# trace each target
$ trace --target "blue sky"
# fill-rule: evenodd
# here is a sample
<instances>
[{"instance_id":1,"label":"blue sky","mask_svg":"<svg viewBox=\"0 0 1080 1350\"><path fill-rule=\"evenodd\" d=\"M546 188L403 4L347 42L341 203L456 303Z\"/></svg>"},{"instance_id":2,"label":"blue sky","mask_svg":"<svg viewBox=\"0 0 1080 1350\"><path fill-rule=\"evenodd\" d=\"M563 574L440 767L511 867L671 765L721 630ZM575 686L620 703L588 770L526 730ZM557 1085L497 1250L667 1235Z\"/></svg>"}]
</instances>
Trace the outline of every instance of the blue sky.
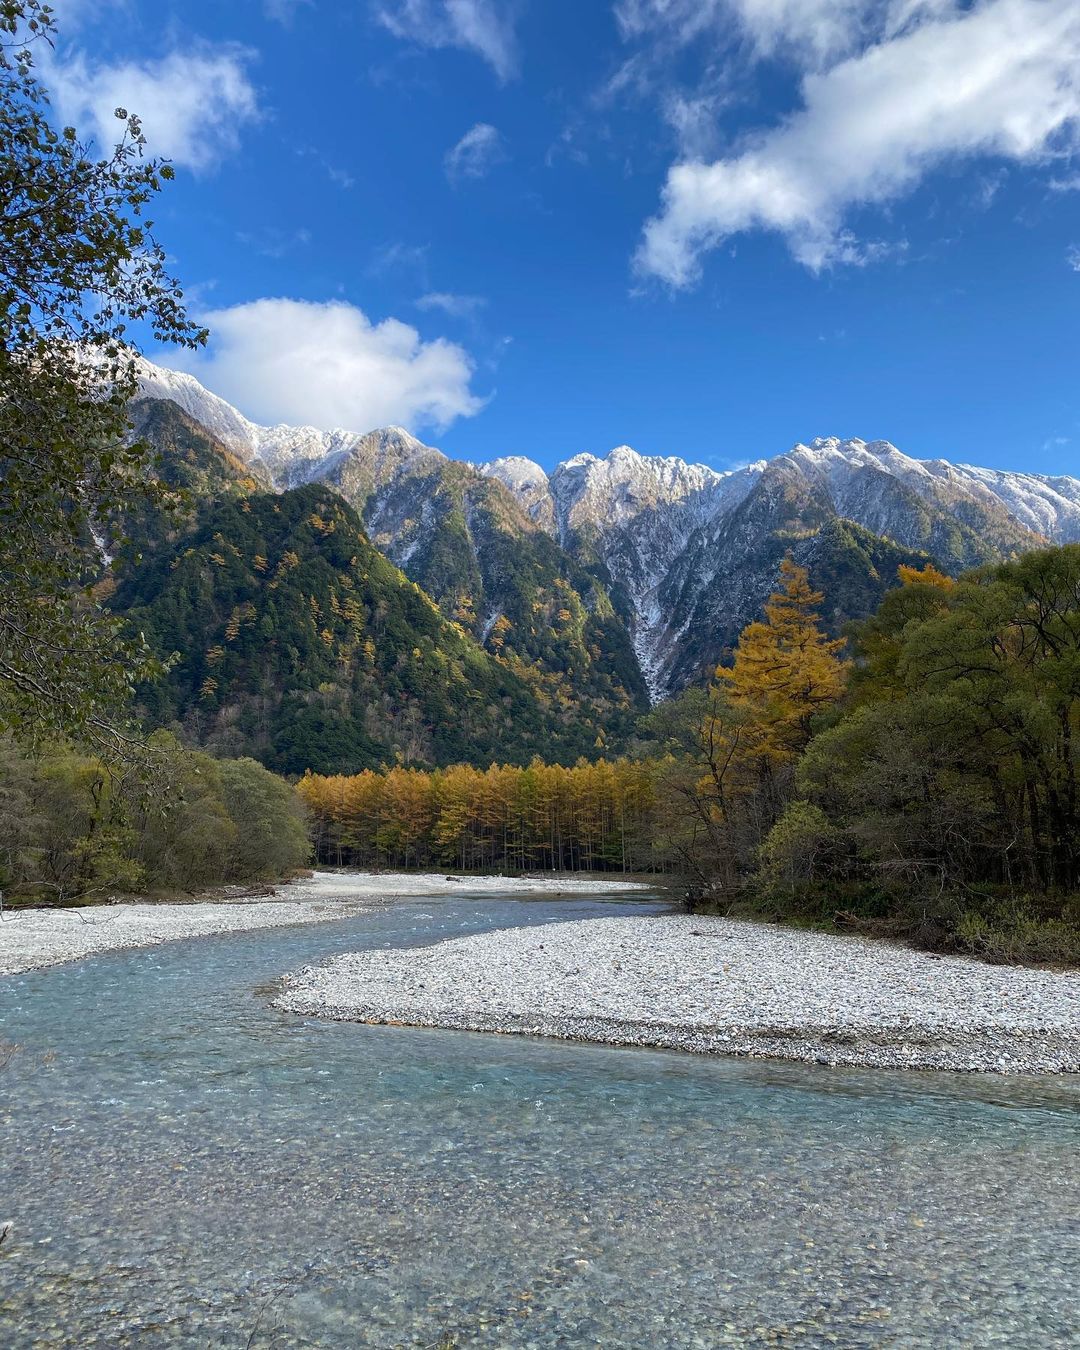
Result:
<instances>
[{"instance_id":1,"label":"blue sky","mask_svg":"<svg viewBox=\"0 0 1080 1350\"><path fill-rule=\"evenodd\" d=\"M59 112L86 134L107 137L118 101L142 115L152 148L172 156L179 172L156 213L157 231L213 340L189 368L251 417L357 428L398 421L463 459L522 453L544 463L621 444L727 467L823 434L890 439L911 454L1043 472L1080 472L1080 0L390 0L62 0L60 44L44 66Z\"/></svg>"}]
</instances>

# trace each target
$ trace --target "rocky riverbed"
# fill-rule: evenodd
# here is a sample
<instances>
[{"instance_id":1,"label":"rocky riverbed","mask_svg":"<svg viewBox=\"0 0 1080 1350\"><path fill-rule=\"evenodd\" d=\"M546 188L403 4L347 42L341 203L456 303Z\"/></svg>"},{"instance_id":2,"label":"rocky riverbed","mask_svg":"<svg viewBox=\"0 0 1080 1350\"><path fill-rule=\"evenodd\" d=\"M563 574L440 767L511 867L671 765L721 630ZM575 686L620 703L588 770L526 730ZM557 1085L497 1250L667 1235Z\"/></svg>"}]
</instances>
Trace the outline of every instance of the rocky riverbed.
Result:
<instances>
[{"instance_id":1,"label":"rocky riverbed","mask_svg":"<svg viewBox=\"0 0 1080 1350\"><path fill-rule=\"evenodd\" d=\"M488 1031L848 1065L997 1072L1072 1072L1080 1070L1080 973L1002 967L924 953L880 942L709 917L670 916L604 918L496 931L411 950L376 950L338 956L287 977L276 1003L296 1013L342 1020Z\"/></svg>"},{"instance_id":2,"label":"rocky riverbed","mask_svg":"<svg viewBox=\"0 0 1080 1350\"><path fill-rule=\"evenodd\" d=\"M173 940L340 919L402 896L457 895L463 891L505 894L586 894L638 889L636 883L575 879L479 877L459 878L436 874L317 872L303 880L275 888L270 898L229 898L201 903L167 903L125 902L76 908L8 909L0 922L0 976L49 967L111 950L154 945Z\"/></svg>"}]
</instances>

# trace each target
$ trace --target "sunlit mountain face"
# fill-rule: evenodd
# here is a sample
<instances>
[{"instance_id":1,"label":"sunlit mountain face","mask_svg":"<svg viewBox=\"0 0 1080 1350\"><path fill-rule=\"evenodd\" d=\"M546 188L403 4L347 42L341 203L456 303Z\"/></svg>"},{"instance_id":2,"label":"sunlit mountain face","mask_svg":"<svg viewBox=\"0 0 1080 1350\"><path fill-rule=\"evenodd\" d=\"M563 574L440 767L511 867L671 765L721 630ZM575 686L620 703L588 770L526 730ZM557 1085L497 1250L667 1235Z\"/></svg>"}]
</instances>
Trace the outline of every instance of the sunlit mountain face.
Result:
<instances>
[{"instance_id":1,"label":"sunlit mountain face","mask_svg":"<svg viewBox=\"0 0 1080 1350\"><path fill-rule=\"evenodd\" d=\"M742 625L757 615L786 552L805 564L826 594L824 617L833 628L872 609L903 563L933 562L954 573L1038 546L1080 540L1080 480L916 458L881 440L821 438L725 472L674 457L649 457L621 445L602 457L582 452L547 470L522 456L475 464L450 458L397 426L367 431L257 425L192 376L142 363L143 396L176 405L260 478L281 491L308 482L326 483L357 509L374 544L437 600L444 613L485 644L499 644L506 622L522 625L528 604L540 604L534 647L544 646L543 628L561 595L599 626L581 659L621 669L621 688L637 704L644 688L656 700L695 680L726 655Z\"/></svg>"}]
</instances>

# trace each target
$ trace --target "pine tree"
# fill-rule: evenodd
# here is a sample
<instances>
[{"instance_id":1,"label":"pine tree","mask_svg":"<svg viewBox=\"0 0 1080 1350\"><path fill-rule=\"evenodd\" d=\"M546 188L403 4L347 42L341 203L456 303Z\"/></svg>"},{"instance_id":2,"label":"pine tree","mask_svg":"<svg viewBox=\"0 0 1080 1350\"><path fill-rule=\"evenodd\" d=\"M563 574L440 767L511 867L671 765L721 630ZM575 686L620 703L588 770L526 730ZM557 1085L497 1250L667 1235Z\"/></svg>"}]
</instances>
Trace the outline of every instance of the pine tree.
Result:
<instances>
[{"instance_id":1,"label":"pine tree","mask_svg":"<svg viewBox=\"0 0 1080 1350\"><path fill-rule=\"evenodd\" d=\"M741 633L732 668L719 668L715 676L735 707L746 714L758 752L771 762L787 762L800 754L810 740L814 716L843 692L850 664L839 655L845 640L831 639L821 630L817 609L824 597L810 588L807 571L787 558L780 564L781 585L765 605L766 620L751 623Z\"/></svg>"}]
</instances>

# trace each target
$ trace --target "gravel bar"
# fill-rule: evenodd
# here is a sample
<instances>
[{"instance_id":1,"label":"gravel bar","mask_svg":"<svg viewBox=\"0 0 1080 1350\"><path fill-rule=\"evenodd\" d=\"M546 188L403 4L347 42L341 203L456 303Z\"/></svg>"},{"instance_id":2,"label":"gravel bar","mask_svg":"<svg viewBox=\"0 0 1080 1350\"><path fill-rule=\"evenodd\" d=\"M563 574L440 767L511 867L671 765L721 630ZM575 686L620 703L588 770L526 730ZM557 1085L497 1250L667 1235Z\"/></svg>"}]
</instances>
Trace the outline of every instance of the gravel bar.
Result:
<instances>
[{"instance_id":1,"label":"gravel bar","mask_svg":"<svg viewBox=\"0 0 1080 1350\"><path fill-rule=\"evenodd\" d=\"M310 878L276 888L272 897L253 900L241 898L189 903L122 902L77 908L7 909L0 921L0 976L62 964L111 950L156 945L168 941L347 918L371 908L373 904L407 896L450 895L475 892L573 894L640 888L637 883L571 879L479 877L457 878L446 875L360 872L315 872Z\"/></svg>"},{"instance_id":2,"label":"gravel bar","mask_svg":"<svg viewBox=\"0 0 1080 1350\"><path fill-rule=\"evenodd\" d=\"M675 915L607 918L503 930L445 941L426 948L380 950L342 955L287 977L276 1005L304 1015L351 1021L474 1030L857 1066L995 1072L1075 1072L1080 1070L1080 973L985 965L974 960L935 956L882 942L710 917Z\"/></svg>"}]
</instances>

